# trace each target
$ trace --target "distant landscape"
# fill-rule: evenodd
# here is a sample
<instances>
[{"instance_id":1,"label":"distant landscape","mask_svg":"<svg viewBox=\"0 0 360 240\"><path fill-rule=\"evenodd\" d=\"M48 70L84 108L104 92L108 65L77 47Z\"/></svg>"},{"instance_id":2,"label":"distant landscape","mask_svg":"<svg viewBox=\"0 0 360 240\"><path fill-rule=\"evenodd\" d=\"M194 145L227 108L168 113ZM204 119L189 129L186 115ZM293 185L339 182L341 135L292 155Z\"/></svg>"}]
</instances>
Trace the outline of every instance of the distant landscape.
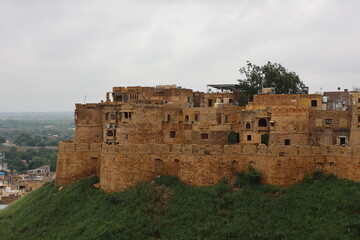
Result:
<instances>
[{"instance_id":1,"label":"distant landscape","mask_svg":"<svg viewBox=\"0 0 360 240\"><path fill-rule=\"evenodd\" d=\"M10 170L17 173L23 173L30 169L32 169L49 164L52 172L56 170L57 152L57 147L60 141L71 139L73 138L74 128L73 112L0 112L0 152L5 153L5 162Z\"/></svg>"}]
</instances>

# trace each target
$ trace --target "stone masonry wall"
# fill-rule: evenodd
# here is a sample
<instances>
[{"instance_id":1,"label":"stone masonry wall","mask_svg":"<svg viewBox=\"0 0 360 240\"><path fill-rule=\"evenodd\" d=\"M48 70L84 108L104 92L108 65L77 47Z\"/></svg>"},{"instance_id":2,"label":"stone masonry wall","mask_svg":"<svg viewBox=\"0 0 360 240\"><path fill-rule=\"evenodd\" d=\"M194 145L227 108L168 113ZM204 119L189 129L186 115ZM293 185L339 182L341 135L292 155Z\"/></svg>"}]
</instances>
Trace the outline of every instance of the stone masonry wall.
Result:
<instances>
[{"instance_id":1,"label":"stone masonry wall","mask_svg":"<svg viewBox=\"0 0 360 240\"><path fill-rule=\"evenodd\" d=\"M59 149L57 165L56 180L56 184L70 184L79 180L95 175L100 176L100 160L101 144L97 143L88 144L86 143L78 143L76 144L70 141L65 142L61 142L59 145Z\"/></svg>"},{"instance_id":2,"label":"stone masonry wall","mask_svg":"<svg viewBox=\"0 0 360 240\"><path fill-rule=\"evenodd\" d=\"M171 175L176 176L188 185L203 186L214 184L224 178L232 178L237 171L246 171L248 165L252 165L263 174L263 182L281 186L288 186L302 180L305 173L313 173L316 169L320 169L326 174L334 174L339 178L360 181L360 148L309 146L276 146L230 145L204 145L164 144L142 144L125 146L121 145L93 144L77 144L70 142L62 142L60 146L57 176L57 184L69 184L83 178L89 177L95 174L99 176L101 189L107 192L122 191L142 181L150 181L159 175Z\"/></svg>"}]
</instances>

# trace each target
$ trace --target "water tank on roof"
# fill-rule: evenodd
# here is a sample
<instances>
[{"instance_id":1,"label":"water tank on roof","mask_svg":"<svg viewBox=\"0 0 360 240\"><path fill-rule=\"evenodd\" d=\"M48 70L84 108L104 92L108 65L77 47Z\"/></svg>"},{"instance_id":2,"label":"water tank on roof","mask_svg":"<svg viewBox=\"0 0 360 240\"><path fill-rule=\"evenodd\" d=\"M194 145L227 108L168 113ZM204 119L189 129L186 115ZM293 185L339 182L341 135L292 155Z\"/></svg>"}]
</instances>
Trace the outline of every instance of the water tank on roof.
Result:
<instances>
[{"instance_id":1,"label":"water tank on roof","mask_svg":"<svg viewBox=\"0 0 360 240\"><path fill-rule=\"evenodd\" d=\"M274 94L275 93L275 89L273 88L262 88L262 94Z\"/></svg>"}]
</instances>

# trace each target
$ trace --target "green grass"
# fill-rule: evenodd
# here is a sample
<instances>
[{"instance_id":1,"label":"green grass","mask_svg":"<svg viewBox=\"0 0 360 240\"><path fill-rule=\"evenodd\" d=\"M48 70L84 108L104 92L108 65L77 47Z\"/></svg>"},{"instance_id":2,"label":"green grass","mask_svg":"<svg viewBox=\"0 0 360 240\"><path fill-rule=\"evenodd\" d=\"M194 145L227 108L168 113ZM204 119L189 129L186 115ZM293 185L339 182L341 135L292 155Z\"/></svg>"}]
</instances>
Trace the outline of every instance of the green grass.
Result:
<instances>
[{"instance_id":1,"label":"green grass","mask_svg":"<svg viewBox=\"0 0 360 240\"><path fill-rule=\"evenodd\" d=\"M136 187L120 193L107 194L91 186L98 180L95 178L82 180L60 191L53 183L49 183L19 200L0 212L0 240L17 239L140 239L299 239L360 239L360 184L349 181L339 180L330 176L314 180L308 178L306 182L284 189L266 185L252 184L251 180L246 183L247 176L239 175L243 179L234 184L238 187L230 186L225 180L211 187L189 187L173 177L159 177L154 184L141 183Z\"/></svg>"}]
</instances>

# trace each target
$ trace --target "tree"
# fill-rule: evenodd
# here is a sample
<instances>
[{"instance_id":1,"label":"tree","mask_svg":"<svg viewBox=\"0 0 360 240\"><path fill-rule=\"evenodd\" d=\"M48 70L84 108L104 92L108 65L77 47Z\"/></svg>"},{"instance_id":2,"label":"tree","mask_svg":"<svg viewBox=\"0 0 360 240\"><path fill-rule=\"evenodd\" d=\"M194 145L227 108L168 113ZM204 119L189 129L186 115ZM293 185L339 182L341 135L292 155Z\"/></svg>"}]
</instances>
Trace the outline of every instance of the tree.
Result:
<instances>
[{"instance_id":1,"label":"tree","mask_svg":"<svg viewBox=\"0 0 360 240\"><path fill-rule=\"evenodd\" d=\"M7 142L6 141L6 139L2 136L0 134L0 144L3 143Z\"/></svg>"},{"instance_id":2,"label":"tree","mask_svg":"<svg viewBox=\"0 0 360 240\"><path fill-rule=\"evenodd\" d=\"M305 85L304 84L296 73L292 71L289 71L284 67L281 64L269 62L263 66L258 66L248 61L247 62L246 66L240 68L239 71L245 77L239 80L239 84L244 93L239 100L239 104L244 105L249 101L253 101L253 95L259 93L263 87L266 88L274 88L276 94L292 94L305 93L304 89Z\"/></svg>"},{"instance_id":3,"label":"tree","mask_svg":"<svg viewBox=\"0 0 360 240\"><path fill-rule=\"evenodd\" d=\"M36 156L32 158L29 162L29 169L33 169L41 167L45 165L46 163L46 161L42 158L38 156Z\"/></svg>"},{"instance_id":4,"label":"tree","mask_svg":"<svg viewBox=\"0 0 360 240\"><path fill-rule=\"evenodd\" d=\"M39 146L42 147L46 145L42 142L44 141L42 137L38 135L35 135L34 138L34 142L35 146Z\"/></svg>"},{"instance_id":5,"label":"tree","mask_svg":"<svg viewBox=\"0 0 360 240\"><path fill-rule=\"evenodd\" d=\"M34 140L30 135L30 134L26 132L22 132L16 139L14 142L16 144L20 146L34 146L35 144Z\"/></svg>"},{"instance_id":6,"label":"tree","mask_svg":"<svg viewBox=\"0 0 360 240\"><path fill-rule=\"evenodd\" d=\"M248 101L252 101L253 99L253 95L258 93L261 89L262 84L263 80L263 74L260 66L254 65L251 62L247 61L247 65L243 67L242 66L239 70L242 75L246 75L244 79L239 79L240 90L241 89L242 89L244 93L239 100L239 105L243 105L247 104Z\"/></svg>"},{"instance_id":7,"label":"tree","mask_svg":"<svg viewBox=\"0 0 360 240\"><path fill-rule=\"evenodd\" d=\"M25 164L22 162L20 158L17 157L12 159L7 160L8 166L8 167L11 171L15 171L14 170L19 173L23 173L26 172L27 168Z\"/></svg>"},{"instance_id":8,"label":"tree","mask_svg":"<svg viewBox=\"0 0 360 240\"><path fill-rule=\"evenodd\" d=\"M228 135L228 143L230 144L234 144L239 142L239 134L234 132L230 132Z\"/></svg>"}]
</instances>

